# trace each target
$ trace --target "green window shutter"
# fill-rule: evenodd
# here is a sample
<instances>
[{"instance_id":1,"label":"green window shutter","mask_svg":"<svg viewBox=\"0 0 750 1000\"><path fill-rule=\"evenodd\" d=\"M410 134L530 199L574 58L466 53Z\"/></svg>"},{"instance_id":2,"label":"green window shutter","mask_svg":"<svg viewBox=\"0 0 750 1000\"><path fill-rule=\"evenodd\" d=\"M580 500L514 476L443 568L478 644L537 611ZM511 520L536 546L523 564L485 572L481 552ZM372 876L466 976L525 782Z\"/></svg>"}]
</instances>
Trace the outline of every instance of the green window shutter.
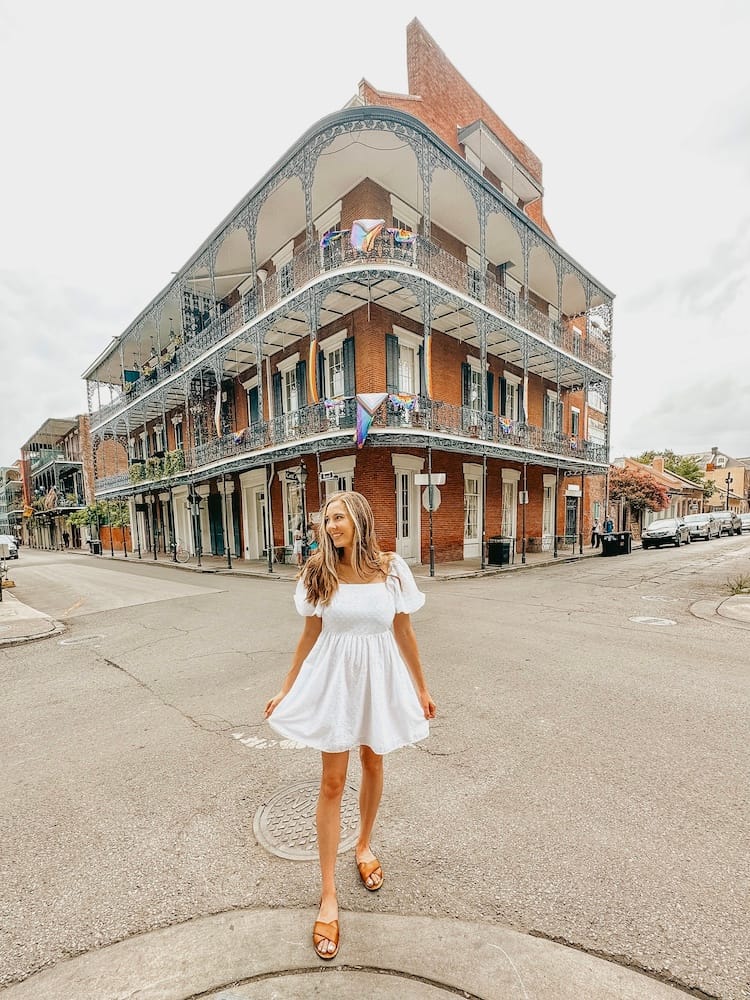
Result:
<instances>
[{"instance_id":1,"label":"green window shutter","mask_svg":"<svg viewBox=\"0 0 750 1000\"><path fill-rule=\"evenodd\" d=\"M316 360L316 372L317 386L319 399L324 399L326 391L325 376L325 355L319 345Z\"/></svg>"},{"instance_id":2,"label":"green window shutter","mask_svg":"<svg viewBox=\"0 0 750 1000\"><path fill-rule=\"evenodd\" d=\"M258 388L257 386L249 390L249 423L254 424L258 423L260 419L259 409Z\"/></svg>"},{"instance_id":3,"label":"green window shutter","mask_svg":"<svg viewBox=\"0 0 750 1000\"><path fill-rule=\"evenodd\" d=\"M355 357L355 346L354 337L352 336L345 339L343 343L344 385L344 392L345 396L351 397L355 395L356 391Z\"/></svg>"},{"instance_id":4,"label":"green window shutter","mask_svg":"<svg viewBox=\"0 0 750 1000\"><path fill-rule=\"evenodd\" d=\"M390 393L397 393L399 390L399 377L398 373L399 361L399 349L398 338L394 335L390 334L386 334L386 391Z\"/></svg>"},{"instance_id":5,"label":"green window shutter","mask_svg":"<svg viewBox=\"0 0 750 1000\"><path fill-rule=\"evenodd\" d=\"M494 412L494 376L492 372L487 372L487 409L490 413Z\"/></svg>"},{"instance_id":6,"label":"green window shutter","mask_svg":"<svg viewBox=\"0 0 750 1000\"><path fill-rule=\"evenodd\" d=\"M506 416L507 402L507 380L502 376L499 381L500 407L500 416Z\"/></svg>"},{"instance_id":7,"label":"green window shutter","mask_svg":"<svg viewBox=\"0 0 750 1000\"><path fill-rule=\"evenodd\" d=\"M282 382L280 373L276 372L272 378L274 409L274 416L279 418L283 413Z\"/></svg>"},{"instance_id":8,"label":"green window shutter","mask_svg":"<svg viewBox=\"0 0 750 1000\"><path fill-rule=\"evenodd\" d=\"M296 369L297 393L298 403L298 407L301 408L307 405L307 361L303 359L296 363Z\"/></svg>"},{"instance_id":9,"label":"green window shutter","mask_svg":"<svg viewBox=\"0 0 750 1000\"><path fill-rule=\"evenodd\" d=\"M464 362L461 366L462 376L462 406L468 406L471 402L471 382L470 365Z\"/></svg>"}]
</instances>

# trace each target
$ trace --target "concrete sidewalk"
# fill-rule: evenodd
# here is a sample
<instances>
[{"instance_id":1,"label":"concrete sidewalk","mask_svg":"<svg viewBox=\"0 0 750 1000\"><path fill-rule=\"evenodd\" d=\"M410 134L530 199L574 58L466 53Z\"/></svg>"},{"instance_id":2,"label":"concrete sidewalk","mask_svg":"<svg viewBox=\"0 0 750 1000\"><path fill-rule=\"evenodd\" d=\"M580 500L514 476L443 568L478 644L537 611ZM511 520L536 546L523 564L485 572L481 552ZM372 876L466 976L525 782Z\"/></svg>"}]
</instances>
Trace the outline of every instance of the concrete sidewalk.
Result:
<instances>
[{"instance_id":1,"label":"concrete sidewalk","mask_svg":"<svg viewBox=\"0 0 750 1000\"><path fill-rule=\"evenodd\" d=\"M51 617L28 606L16 598L7 588L3 588L0 606L0 647L12 645L37 639L47 638L65 631L65 627Z\"/></svg>"},{"instance_id":2,"label":"concrete sidewalk","mask_svg":"<svg viewBox=\"0 0 750 1000\"><path fill-rule=\"evenodd\" d=\"M305 1000L314 996L333 1000L437 1000L455 995L475 1000L673 1000L687 993L643 974L553 942L498 926L426 917L346 912L340 914L341 942L339 954L331 963L316 959L311 940L314 910L242 910L203 917L123 941L58 964L0 992L1 1000L192 1000Z\"/></svg>"}]
</instances>

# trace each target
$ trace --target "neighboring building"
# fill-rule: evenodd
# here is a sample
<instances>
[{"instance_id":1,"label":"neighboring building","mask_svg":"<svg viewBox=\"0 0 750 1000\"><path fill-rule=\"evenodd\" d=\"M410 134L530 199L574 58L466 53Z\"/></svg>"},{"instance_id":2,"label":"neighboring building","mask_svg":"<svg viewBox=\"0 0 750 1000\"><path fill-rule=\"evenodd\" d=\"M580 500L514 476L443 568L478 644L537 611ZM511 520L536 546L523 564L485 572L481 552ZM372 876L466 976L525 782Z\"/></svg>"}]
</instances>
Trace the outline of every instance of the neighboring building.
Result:
<instances>
[{"instance_id":1,"label":"neighboring building","mask_svg":"<svg viewBox=\"0 0 750 1000\"><path fill-rule=\"evenodd\" d=\"M64 533L68 533L72 547L79 547L81 543L80 530L68 521L71 513L85 506L91 497L92 476L86 477L84 470L84 455L91 450L88 441L88 417L83 415L70 418L49 418L21 447L21 468L26 508L30 516L23 519L25 542L33 547L49 549L63 548Z\"/></svg>"},{"instance_id":2,"label":"neighboring building","mask_svg":"<svg viewBox=\"0 0 750 1000\"><path fill-rule=\"evenodd\" d=\"M714 494L706 501L705 510L731 509L739 513L747 512L750 508L750 465L747 459L736 459L714 446L710 451L691 455L703 471L705 479L715 484Z\"/></svg>"},{"instance_id":3,"label":"neighboring building","mask_svg":"<svg viewBox=\"0 0 750 1000\"><path fill-rule=\"evenodd\" d=\"M14 465L9 467L0 467L0 534L9 534L20 539L20 523L23 512L23 494L20 468L18 462Z\"/></svg>"},{"instance_id":4,"label":"neighboring building","mask_svg":"<svg viewBox=\"0 0 750 1000\"><path fill-rule=\"evenodd\" d=\"M171 540L221 554L227 548L249 560L291 546L295 527L332 489L357 488L372 500L381 542L414 563L428 560L429 532L422 487L414 478L431 470L447 476L433 520L437 560L479 559L483 535L511 538L516 549L555 548L558 537L588 533L594 516L602 516L608 459L612 294L558 246L543 215L542 164L457 72L417 20L407 27L409 95L382 93L363 80L349 105L312 126L222 222L172 280L86 371L97 496L129 499L137 545L167 551ZM364 431L364 405L376 410L363 448L353 442L358 407ZM128 476L116 466L128 460Z\"/></svg>"},{"instance_id":5,"label":"neighboring building","mask_svg":"<svg viewBox=\"0 0 750 1000\"><path fill-rule=\"evenodd\" d=\"M627 511L627 515L622 511L617 523L626 523L627 529L633 531L636 536L655 519L666 518L681 518L688 514L701 512L704 508L704 494L701 486L665 468L664 456L655 456L650 464L641 463L631 458L619 458L612 461L615 466L645 472L652 476L666 492L669 499L669 506L661 511L645 510L637 514Z\"/></svg>"}]
</instances>

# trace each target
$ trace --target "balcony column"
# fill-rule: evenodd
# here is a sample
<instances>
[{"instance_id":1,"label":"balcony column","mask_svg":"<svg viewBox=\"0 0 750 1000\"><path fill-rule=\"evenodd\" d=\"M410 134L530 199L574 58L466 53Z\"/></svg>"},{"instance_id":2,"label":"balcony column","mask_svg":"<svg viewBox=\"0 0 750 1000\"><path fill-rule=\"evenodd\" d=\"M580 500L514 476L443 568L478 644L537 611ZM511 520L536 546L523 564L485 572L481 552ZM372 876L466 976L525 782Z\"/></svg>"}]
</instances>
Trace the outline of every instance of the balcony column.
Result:
<instances>
[{"instance_id":1,"label":"balcony column","mask_svg":"<svg viewBox=\"0 0 750 1000\"><path fill-rule=\"evenodd\" d=\"M310 252L314 244L314 238L315 234L312 201L312 192L315 169L317 164L317 152L306 146L303 155L300 174L303 192L305 209L305 222L307 247Z\"/></svg>"},{"instance_id":2,"label":"balcony column","mask_svg":"<svg viewBox=\"0 0 750 1000\"><path fill-rule=\"evenodd\" d=\"M431 180L435 165L435 154L428 139L423 136L417 155L418 166L422 199L422 234L425 242L429 243L431 236L431 222L430 199Z\"/></svg>"},{"instance_id":3,"label":"balcony column","mask_svg":"<svg viewBox=\"0 0 750 1000\"><path fill-rule=\"evenodd\" d=\"M257 379L258 401L258 411L259 419L262 424L265 419L264 414L264 394L263 357L263 323L257 323L255 331L255 350Z\"/></svg>"},{"instance_id":4,"label":"balcony column","mask_svg":"<svg viewBox=\"0 0 750 1000\"><path fill-rule=\"evenodd\" d=\"M486 288L487 284L487 269L486 246L487 222L489 214L489 207L486 192L480 190L477 201L480 229L479 249L480 267L480 301L485 304L487 300Z\"/></svg>"},{"instance_id":5,"label":"balcony column","mask_svg":"<svg viewBox=\"0 0 750 1000\"><path fill-rule=\"evenodd\" d=\"M433 399L432 370L432 360L431 356L432 346L432 304L431 287L429 283L423 283L422 301L423 323L423 364L424 370L423 387L425 394L429 399ZM428 411L428 426L431 426L431 407Z\"/></svg>"}]
</instances>

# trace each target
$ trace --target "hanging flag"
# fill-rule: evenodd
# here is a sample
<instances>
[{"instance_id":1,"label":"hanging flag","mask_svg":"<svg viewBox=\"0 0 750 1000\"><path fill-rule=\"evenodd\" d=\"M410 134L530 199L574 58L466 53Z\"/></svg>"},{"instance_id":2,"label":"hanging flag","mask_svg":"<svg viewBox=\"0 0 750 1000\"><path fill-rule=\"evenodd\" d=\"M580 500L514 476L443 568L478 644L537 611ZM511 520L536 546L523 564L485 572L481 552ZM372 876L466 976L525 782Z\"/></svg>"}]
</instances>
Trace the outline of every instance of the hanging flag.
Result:
<instances>
[{"instance_id":1,"label":"hanging flag","mask_svg":"<svg viewBox=\"0 0 750 1000\"><path fill-rule=\"evenodd\" d=\"M309 346L309 354L307 368L308 394L308 399L310 403L319 403L319 397L317 383L317 361L318 343L317 338L311 338Z\"/></svg>"},{"instance_id":2,"label":"hanging flag","mask_svg":"<svg viewBox=\"0 0 750 1000\"><path fill-rule=\"evenodd\" d=\"M364 219L360 220L355 220L352 224L350 239L352 248L358 251L365 252L371 252L375 240L382 230L385 223L385 219Z\"/></svg>"},{"instance_id":3,"label":"hanging flag","mask_svg":"<svg viewBox=\"0 0 750 1000\"><path fill-rule=\"evenodd\" d=\"M320 241L321 248L325 249L333 242L340 239L344 235L348 234L351 230L330 230L324 234Z\"/></svg>"},{"instance_id":4,"label":"hanging flag","mask_svg":"<svg viewBox=\"0 0 750 1000\"><path fill-rule=\"evenodd\" d=\"M423 356L423 360L425 383L426 393L429 398L432 398L432 361L431 357L432 349L432 336L429 332L424 338Z\"/></svg>"},{"instance_id":5,"label":"hanging flag","mask_svg":"<svg viewBox=\"0 0 750 1000\"><path fill-rule=\"evenodd\" d=\"M355 441L359 450L363 447L376 412L379 407L388 397L388 393L363 393L356 396L357 407Z\"/></svg>"},{"instance_id":6,"label":"hanging flag","mask_svg":"<svg viewBox=\"0 0 750 1000\"><path fill-rule=\"evenodd\" d=\"M396 394L389 394L388 399L390 404L397 410L403 410L410 412L415 409L416 403L417 401L415 396L411 394L400 393Z\"/></svg>"},{"instance_id":7,"label":"hanging flag","mask_svg":"<svg viewBox=\"0 0 750 1000\"><path fill-rule=\"evenodd\" d=\"M222 436L221 421L221 398L222 394L221 387L218 385L216 395L214 417L214 422L218 438Z\"/></svg>"}]
</instances>

